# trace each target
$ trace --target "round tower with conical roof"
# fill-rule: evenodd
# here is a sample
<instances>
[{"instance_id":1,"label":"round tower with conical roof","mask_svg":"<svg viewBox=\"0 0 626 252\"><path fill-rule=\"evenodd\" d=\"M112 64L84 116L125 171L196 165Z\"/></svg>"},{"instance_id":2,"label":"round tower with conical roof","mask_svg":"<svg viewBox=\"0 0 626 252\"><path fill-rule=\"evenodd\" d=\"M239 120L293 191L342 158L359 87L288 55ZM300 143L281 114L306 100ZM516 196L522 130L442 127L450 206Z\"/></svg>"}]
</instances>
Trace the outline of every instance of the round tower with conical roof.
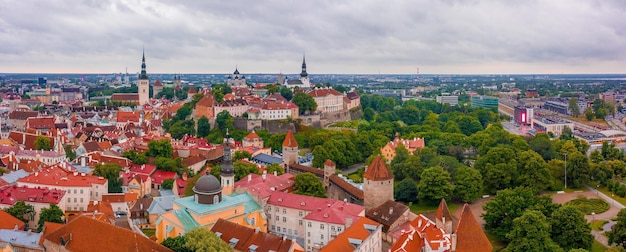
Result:
<instances>
[{"instance_id":1,"label":"round tower with conical roof","mask_svg":"<svg viewBox=\"0 0 626 252\"><path fill-rule=\"evenodd\" d=\"M393 182L394 178L393 173L389 170L384 161L380 156L376 156L370 165L369 165L364 173L363 178L364 208L367 210L377 207L388 200L394 200L394 184Z\"/></svg>"},{"instance_id":2,"label":"round tower with conical roof","mask_svg":"<svg viewBox=\"0 0 626 252\"><path fill-rule=\"evenodd\" d=\"M284 142L283 140L282 150L282 154L283 162L286 166L286 167L285 171L288 172L288 168L290 164L297 163L298 161L298 144L291 130L289 130L286 135Z\"/></svg>"}]
</instances>

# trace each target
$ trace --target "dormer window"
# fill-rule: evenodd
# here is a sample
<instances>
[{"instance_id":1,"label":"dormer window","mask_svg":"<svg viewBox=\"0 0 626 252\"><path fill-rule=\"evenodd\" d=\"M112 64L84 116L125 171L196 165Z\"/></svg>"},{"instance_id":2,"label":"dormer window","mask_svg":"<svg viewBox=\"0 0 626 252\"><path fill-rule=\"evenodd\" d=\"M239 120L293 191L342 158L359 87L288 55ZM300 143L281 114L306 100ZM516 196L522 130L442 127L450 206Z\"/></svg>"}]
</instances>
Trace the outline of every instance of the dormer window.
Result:
<instances>
[{"instance_id":1,"label":"dormer window","mask_svg":"<svg viewBox=\"0 0 626 252\"><path fill-rule=\"evenodd\" d=\"M236 238L231 238L229 241L229 245L234 248L238 242L239 240Z\"/></svg>"},{"instance_id":2,"label":"dormer window","mask_svg":"<svg viewBox=\"0 0 626 252\"><path fill-rule=\"evenodd\" d=\"M258 248L258 246L253 244L249 246L249 252L256 252Z\"/></svg>"}]
</instances>

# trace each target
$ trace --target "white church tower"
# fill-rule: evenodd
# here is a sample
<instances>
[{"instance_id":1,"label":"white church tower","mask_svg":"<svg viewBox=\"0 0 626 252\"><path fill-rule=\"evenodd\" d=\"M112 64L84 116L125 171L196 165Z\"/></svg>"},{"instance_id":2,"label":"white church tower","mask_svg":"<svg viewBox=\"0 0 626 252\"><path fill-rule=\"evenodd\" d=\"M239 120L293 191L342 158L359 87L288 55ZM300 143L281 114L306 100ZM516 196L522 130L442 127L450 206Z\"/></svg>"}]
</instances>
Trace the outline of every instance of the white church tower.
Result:
<instances>
[{"instance_id":1,"label":"white church tower","mask_svg":"<svg viewBox=\"0 0 626 252\"><path fill-rule=\"evenodd\" d=\"M149 102L149 79L146 72L145 56L145 52L144 50L142 57L142 59L141 72L139 76L138 87L139 105L143 105Z\"/></svg>"},{"instance_id":2,"label":"white church tower","mask_svg":"<svg viewBox=\"0 0 626 252\"><path fill-rule=\"evenodd\" d=\"M307 71L306 72L306 68L305 55L303 55L302 70L302 71L300 75L300 79L304 87L310 87L310 83Z\"/></svg>"}]
</instances>

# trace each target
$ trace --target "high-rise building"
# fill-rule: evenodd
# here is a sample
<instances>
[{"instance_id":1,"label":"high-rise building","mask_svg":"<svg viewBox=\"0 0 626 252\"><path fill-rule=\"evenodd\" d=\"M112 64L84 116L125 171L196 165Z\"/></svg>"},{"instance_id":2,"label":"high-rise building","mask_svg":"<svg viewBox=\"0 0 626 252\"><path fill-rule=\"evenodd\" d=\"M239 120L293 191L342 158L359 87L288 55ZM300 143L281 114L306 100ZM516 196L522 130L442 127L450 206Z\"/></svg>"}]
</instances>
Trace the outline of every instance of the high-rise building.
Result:
<instances>
[{"instance_id":1,"label":"high-rise building","mask_svg":"<svg viewBox=\"0 0 626 252\"><path fill-rule=\"evenodd\" d=\"M142 59L141 72L139 76L138 87L139 105L143 105L149 102L149 79L146 72L145 55L145 50L142 55Z\"/></svg>"}]
</instances>

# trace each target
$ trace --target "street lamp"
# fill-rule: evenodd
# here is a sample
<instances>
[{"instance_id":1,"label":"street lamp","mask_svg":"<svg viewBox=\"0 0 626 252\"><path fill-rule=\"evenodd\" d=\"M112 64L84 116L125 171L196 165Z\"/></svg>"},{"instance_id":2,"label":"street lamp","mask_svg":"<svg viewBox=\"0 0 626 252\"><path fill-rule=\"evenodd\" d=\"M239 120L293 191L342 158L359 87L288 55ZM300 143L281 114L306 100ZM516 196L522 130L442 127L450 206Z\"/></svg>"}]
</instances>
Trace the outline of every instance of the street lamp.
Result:
<instances>
[{"instance_id":1,"label":"street lamp","mask_svg":"<svg viewBox=\"0 0 626 252\"><path fill-rule=\"evenodd\" d=\"M565 167L563 168L565 171L565 189L567 189L567 152L563 153L564 156L565 154Z\"/></svg>"}]
</instances>

